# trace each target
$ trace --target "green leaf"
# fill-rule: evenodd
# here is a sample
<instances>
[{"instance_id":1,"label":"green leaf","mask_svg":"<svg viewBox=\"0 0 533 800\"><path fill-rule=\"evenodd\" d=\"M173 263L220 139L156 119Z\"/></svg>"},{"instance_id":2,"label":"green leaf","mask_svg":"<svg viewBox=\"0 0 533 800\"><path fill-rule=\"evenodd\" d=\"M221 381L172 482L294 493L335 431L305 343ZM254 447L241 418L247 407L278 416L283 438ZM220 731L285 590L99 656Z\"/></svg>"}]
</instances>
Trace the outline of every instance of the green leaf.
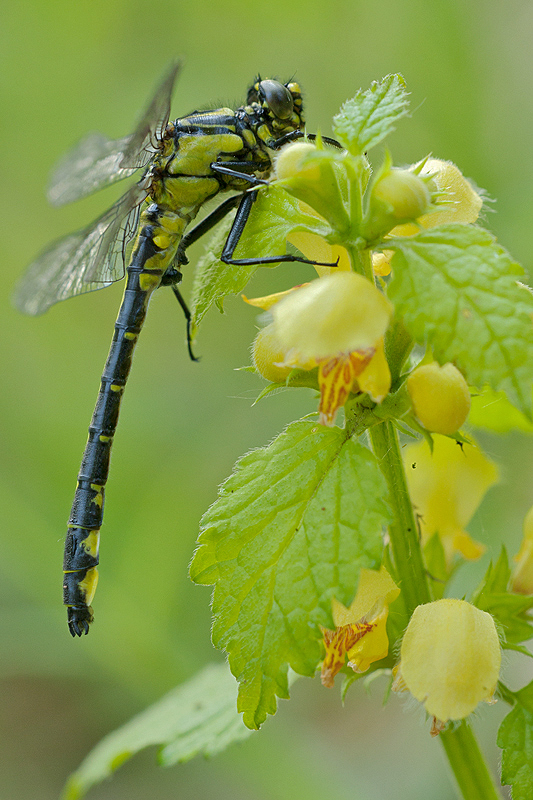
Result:
<instances>
[{"instance_id":1,"label":"green leaf","mask_svg":"<svg viewBox=\"0 0 533 800\"><path fill-rule=\"evenodd\" d=\"M523 271L486 230L467 225L449 224L424 231L412 237L398 237L387 243L387 247L396 250L392 263L393 276L389 288L389 296L413 337L419 342L429 344L438 363L454 362L464 374L471 385L480 386L488 384L495 390L503 390L525 415L531 416L533 369L533 294L516 279Z\"/></svg>"},{"instance_id":2,"label":"green leaf","mask_svg":"<svg viewBox=\"0 0 533 800\"><path fill-rule=\"evenodd\" d=\"M353 99L347 101L332 121L336 138L341 142L352 155L360 155L376 145L395 129L396 122L408 113L408 95L403 77L397 74L387 76L380 81L373 82L367 91L359 90Z\"/></svg>"},{"instance_id":3,"label":"green leaf","mask_svg":"<svg viewBox=\"0 0 533 800\"><path fill-rule=\"evenodd\" d=\"M503 751L502 758L501 781L502 785L511 785L513 800L530 800L533 796L533 681L525 687L514 694L516 705L503 721L499 729L497 743Z\"/></svg>"},{"instance_id":4,"label":"green leaf","mask_svg":"<svg viewBox=\"0 0 533 800\"><path fill-rule=\"evenodd\" d=\"M198 549L191 565L191 578L198 583L215 584L213 599L213 644L228 651L230 668L240 683L238 709L244 712L244 724L256 729L276 708L276 696L288 698L287 664L299 674L312 676L321 657L319 625L332 628L331 607L332 595L348 606L355 594L361 567L379 568L382 545L382 529L390 517L383 500L387 489L374 455L366 448L350 439L340 428L327 428L307 419L292 424L267 447L253 451L238 462L234 474L222 485L218 499L203 517Z\"/></svg>"},{"instance_id":5,"label":"green leaf","mask_svg":"<svg viewBox=\"0 0 533 800\"><path fill-rule=\"evenodd\" d=\"M287 236L293 229L306 230L325 236L332 230L322 221L301 211L297 201L281 188L271 184L266 191L260 191L249 216L234 255L235 258L257 258L286 254ZM193 335L210 307L215 303L222 312L224 297L230 294L237 294L243 290L250 278L258 268L257 264L227 265L219 259L233 221L233 215L224 222L219 225L209 244L209 250L197 265L191 300L191 330ZM276 267L276 263L259 266Z\"/></svg>"},{"instance_id":6,"label":"green leaf","mask_svg":"<svg viewBox=\"0 0 533 800\"><path fill-rule=\"evenodd\" d=\"M468 420L469 425L484 428L497 433L507 433L514 430L519 430L526 433L533 433L533 424L509 402L504 392L495 392L486 386L481 392L473 395Z\"/></svg>"},{"instance_id":7,"label":"green leaf","mask_svg":"<svg viewBox=\"0 0 533 800\"><path fill-rule=\"evenodd\" d=\"M69 779L63 795L64 800L78 800L94 785L109 777L120 766L142 749L155 745L160 745L158 760L164 767L188 761L199 753L209 756L217 754L233 743L247 738L250 732L244 725L236 709L237 686L227 667L223 664L208 666L192 679L171 691L160 700L99 742Z\"/></svg>"}]
</instances>

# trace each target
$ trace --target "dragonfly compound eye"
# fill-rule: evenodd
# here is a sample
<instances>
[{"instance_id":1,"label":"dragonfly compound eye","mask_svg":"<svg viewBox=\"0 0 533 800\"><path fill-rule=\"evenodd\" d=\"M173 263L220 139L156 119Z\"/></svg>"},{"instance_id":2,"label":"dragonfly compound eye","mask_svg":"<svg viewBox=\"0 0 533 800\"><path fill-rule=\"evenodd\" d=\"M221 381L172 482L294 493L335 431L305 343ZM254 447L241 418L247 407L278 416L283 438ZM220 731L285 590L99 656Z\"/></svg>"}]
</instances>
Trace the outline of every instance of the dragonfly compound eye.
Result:
<instances>
[{"instance_id":1,"label":"dragonfly compound eye","mask_svg":"<svg viewBox=\"0 0 533 800\"><path fill-rule=\"evenodd\" d=\"M293 98L287 87L275 80L262 80L259 85L259 96L264 99L270 110L274 116L280 119L286 119L290 117L293 111Z\"/></svg>"}]
</instances>

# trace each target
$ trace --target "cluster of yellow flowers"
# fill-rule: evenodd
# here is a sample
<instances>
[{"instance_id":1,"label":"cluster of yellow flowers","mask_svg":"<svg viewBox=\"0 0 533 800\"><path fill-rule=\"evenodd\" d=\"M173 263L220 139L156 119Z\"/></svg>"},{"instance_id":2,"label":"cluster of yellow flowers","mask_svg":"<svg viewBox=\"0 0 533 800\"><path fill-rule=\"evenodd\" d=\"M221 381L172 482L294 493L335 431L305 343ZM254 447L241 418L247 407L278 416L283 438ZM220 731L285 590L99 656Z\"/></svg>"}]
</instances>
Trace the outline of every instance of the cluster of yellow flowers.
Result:
<instances>
[{"instance_id":1,"label":"cluster of yellow flowers","mask_svg":"<svg viewBox=\"0 0 533 800\"><path fill-rule=\"evenodd\" d=\"M391 387L391 374L384 352L384 340L394 309L375 283L353 271L347 249L313 234L296 231L288 238L307 258L337 266L316 268L320 277L308 284L248 302L270 312L273 321L259 332L252 348L255 369L270 382L284 383L293 370L317 370L320 423L331 426L351 394L366 393L377 405L385 399ZM466 421L470 408L470 393L464 377L454 365L426 361L413 370L405 382L413 419L434 435L432 451L426 441L404 448L411 500L419 516L423 546L434 534L440 537L448 567L457 553L469 560L480 556L484 547L470 538L465 528L488 488L497 480L497 469L473 442L460 444L451 438ZM442 599L417 607L403 636L400 661L394 669L394 691L409 690L433 719L432 734L438 733L449 720L462 719L471 713L480 701L492 702L501 664L501 648L493 617L463 600ZM475 223L483 200L453 164L431 158L403 171L385 167L374 181L366 224L366 240L370 243L391 236L409 236L422 229L450 222ZM325 653L321 681L329 687L346 662L356 672L366 672L372 663L387 657L389 644L386 629L389 607L401 592L385 569L378 571L362 570L357 593L349 609L334 599L331 611L336 630L323 630ZM298 198L305 213L342 222L344 211L333 199L329 205L313 186L333 181L335 168L312 145L299 143L285 149L277 162L277 176L281 185ZM533 591L533 508L527 519L513 585L514 591ZM378 281L391 272L391 252L382 248L372 254L372 269Z\"/></svg>"},{"instance_id":2,"label":"cluster of yellow flowers","mask_svg":"<svg viewBox=\"0 0 533 800\"><path fill-rule=\"evenodd\" d=\"M258 372L270 381L283 382L293 369L310 370L318 368L320 423L332 426L337 413L352 393L367 393L375 403L381 403L391 388L391 375L384 351L384 338L393 313L391 304L373 283L353 271L346 248L328 242L313 233L295 231L288 240L313 261L337 263L335 267L317 267L320 278L308 284L249 302L264 309L270 309L273 321L259 332L253 347L253 361ZM370 237L377 231L385 229L392 235L410 235L421 228L453 221L467 223L476 221L483 201L452 163L430 159L409 169L387 169L374 184L367 227ZM442 433L453 433L465 422L470 406L470 395L464 378L454 365L424 364L411 375L408 383L414 414L427 430ZM282 150L276 166L279 183L299 198L302 209L314 216L342 218L340 209L324 207L324 197L312 187L314 182L327 181L332 166L326 159L306 165L306 158L318 152L313 145L299 143ZM389 274L391 252L386 250L373 254L374 273L378 275ZM442 202L433 205L429 185Z\"/></svg>"},{"instance_id":3,"label":"cluster of yellow flowers","mask_svg":"<svg viewBox=\"0 0 533 800\"><path fill-rule=\"evenodd\" d=\"M481 700L492 704L501 665L501 648L493 617L462 599L444 599L418 606L415 610L403 637L399 664L394 669L393 691L409 691L414 698L423 703L433 721L431 731L433 735L439 733L448 721L461 719L471 714ZM349 665L355 672L365 672L373 662L383 659L389 654L386 624L390 606L401 592L383 566L380 571L362 570L357 595L348 609L334 599L332 606L335 631L324 630L325 656L322 667L322 683L331 688L335 676L344 665L347 656Z\"/></svg>"}]
</instances>

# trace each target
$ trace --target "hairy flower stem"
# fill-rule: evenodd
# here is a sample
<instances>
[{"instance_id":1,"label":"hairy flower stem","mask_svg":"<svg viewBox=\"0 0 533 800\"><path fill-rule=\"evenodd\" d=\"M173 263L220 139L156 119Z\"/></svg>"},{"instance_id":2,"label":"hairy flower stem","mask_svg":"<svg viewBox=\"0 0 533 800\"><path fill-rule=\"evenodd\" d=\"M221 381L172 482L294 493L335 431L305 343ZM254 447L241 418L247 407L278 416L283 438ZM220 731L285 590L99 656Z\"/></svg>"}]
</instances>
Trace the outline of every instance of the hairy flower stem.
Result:
<instances>
[{"instance_id":1,"label":"hairy flower stem","mask_svg":"<svg viewBox=\"0 0 533 800\"><path fill-rule=\"evenodd\" d=\"M393 514L393 521L389 528L391 551L406 610L410 617L416 607L431 600L430 592L422 556L419 532L408 492L406 479L396 430L390 421L371 427L369 432L374 452L380 463L389 491L389 501Z\"/></svg>"},{"instance_id":2,"label":"hairy flower stem","mask_svg":"<svg viewBox=\"0 0 533 800\"><path fill-rule=\"evenodd\" d=\"M410 617L417 605L426 603L432 600L423 561L420 538L408 492L405 473L400 451L397 433L392 423L384 422L370 428L369 432L374 452L378 459L389 489L389 499L394 519L389 528L391 550L395 568L395 577L400 586L406 610ZM501 800L470 726L463 720L455 729L442 732L440 737L464 800Z\"/></svg>"},{"instance_id":3,"label":"hairy flower stem","mask_svg":"<svg viewBox=\"0 0 533 800\"><path fill-rule=\"evenodd\" d=\"M497 789L480 750L476 739L468 723L463 720L458 727L450 731L445 731L440 734L440 739L443 745L464 800L501 800L501 796Z\"/></svg>"}]
</instances>

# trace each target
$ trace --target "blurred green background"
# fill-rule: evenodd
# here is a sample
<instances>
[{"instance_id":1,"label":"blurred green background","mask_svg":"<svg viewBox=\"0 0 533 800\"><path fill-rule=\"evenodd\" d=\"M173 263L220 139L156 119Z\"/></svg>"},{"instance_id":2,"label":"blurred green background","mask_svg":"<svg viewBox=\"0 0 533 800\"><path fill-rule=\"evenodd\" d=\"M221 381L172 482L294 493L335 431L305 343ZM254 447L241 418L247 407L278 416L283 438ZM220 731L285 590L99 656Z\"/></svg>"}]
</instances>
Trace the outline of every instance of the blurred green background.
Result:
<instances>
[{"instance_id":1,"label":"blurred green background","mask_svg":"<svg viewBox=\"0 0 533 800\"><path fill-rule=\"evenodd\" d=\"M306 92L308 129L329 133L331 115L359 88L390 72L403 72L412 96L412 114L389 141L396 163L414 162L428 153L451 160L499 201L486 223L528 270L532 263L533 5L527 0L331 0L270 0L265 4L209 0L91 0L90 4L61 0L9 1L3 5L0 33L1 84L2 278L0 549L0 800L55 799L64 781L90 747L105 734L208 662L222 659L209 643L209 590L192 586L186 576L200 517L240 453L268 442L290 419L315 407L306 391L281 394L252 407L259 381L233 369L247 363L256 315L238 299L227 301L225 317L212 310L196 342L201 364L189 363L183 341L183 320L170 293L162 291L153 299L127 390L113 456L101 550L101 579L95 603L96 622L90 636L71 641L60 594L63 538L82 450L122 290L120 285L55 306L42 318L23 318L8 302L16 278L44 245L95 218L121 193L117 186L60 211L49 208L43 195L49 172L58 158L90 129L118 137L129 132L158 78L176 54L186 60L173 103L174 117L201 105L240 104L255 73L287 79L295 74ZM211 762L200 759L166 772L156 767L153 751L121 768L112 782L91 791L94 798L205 798L261 800L334 797L343 800L446 800L454 796L438 741L431 740L420 712L394 697L385 710L380 707L384 682L374 684L371 698L355 686L342 710L338 692L322 690L317 681L301 681L260 733ZM484 447L501 463L502 478L475 519L471 533L496 553L502 536L513 553L517 550L522 516L533 501L530 439L484 436ZM260 270L248 294L285 289L308 272ZM477 726L496 767L494 732L505 710L502 705L479 711ZM485 561L466 567L458 578L457 592L466 591L487 566ZM529 665L507 658L511 686L525 682Z\"/></svg>"}]
</instances>

